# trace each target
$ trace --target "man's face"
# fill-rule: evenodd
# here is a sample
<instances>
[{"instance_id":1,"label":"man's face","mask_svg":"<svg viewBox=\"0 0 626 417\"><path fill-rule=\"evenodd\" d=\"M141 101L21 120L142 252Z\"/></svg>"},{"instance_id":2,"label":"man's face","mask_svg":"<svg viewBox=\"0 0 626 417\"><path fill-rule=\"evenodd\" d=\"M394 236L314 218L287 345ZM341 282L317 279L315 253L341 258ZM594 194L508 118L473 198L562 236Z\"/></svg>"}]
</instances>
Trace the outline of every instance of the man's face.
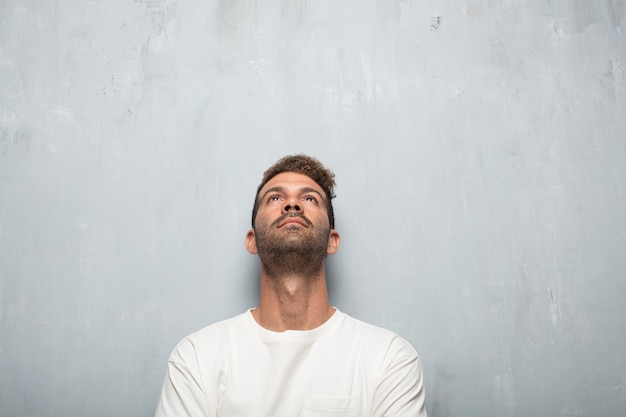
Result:
<instances>
[{"instance_id":1,"label":"man's face","mask_svg":"<svg viewBox=\"0 0 626 417\"><path fill-rule=\"evenodd\" d=\"M259 207L255 221L255 227L247 234L246 245L250 253L258 253L265 265L283 261L305 261L307 257L318 262L323 262L324 255L333 253L338 249L339 238L337 233L330 229L324 192L318 184L306 175L288 172L275 175L259 192ZM298 267L294 263L292 267Z\"/></svg>"}]
</instances>

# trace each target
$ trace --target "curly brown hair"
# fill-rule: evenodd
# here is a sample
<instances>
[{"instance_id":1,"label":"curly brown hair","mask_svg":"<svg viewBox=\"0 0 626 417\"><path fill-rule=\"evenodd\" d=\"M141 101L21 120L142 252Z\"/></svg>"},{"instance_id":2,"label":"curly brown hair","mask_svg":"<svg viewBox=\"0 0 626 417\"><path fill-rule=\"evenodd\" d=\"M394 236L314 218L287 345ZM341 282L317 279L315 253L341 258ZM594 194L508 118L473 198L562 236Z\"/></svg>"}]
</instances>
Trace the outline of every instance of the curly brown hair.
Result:
<instances>
[{"instance_id":1,"label":"curly brown hair","mask_svg":"<svg viewBox=\"0 0 626 417\"><path fill-rule=\"evenodd\" d=\"M264 172L262 180L257 189L255 200L252 212L252 225L253 229L260 202L259 197L260 192L267 182L280 173L291 172L306 175L318 184L322 189L326 196L325 201L330 227L334 230L334 213L332 203L332 199L336 197L334 191L335 186L334 173L330 170L326 168L315 158L301 154L289 155L282 158Z\"/></svg>"}]
</instances>

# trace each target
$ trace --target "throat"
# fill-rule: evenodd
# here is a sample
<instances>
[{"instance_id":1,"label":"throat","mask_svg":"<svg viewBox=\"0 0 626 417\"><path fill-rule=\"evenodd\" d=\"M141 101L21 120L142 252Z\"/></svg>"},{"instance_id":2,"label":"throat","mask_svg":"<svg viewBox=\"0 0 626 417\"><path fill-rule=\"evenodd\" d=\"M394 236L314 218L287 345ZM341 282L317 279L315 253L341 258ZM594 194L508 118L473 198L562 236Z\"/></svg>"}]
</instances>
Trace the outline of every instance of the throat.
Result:
<instances>
[{"instance_id":1,"label":"throat","mask_svg":"<svg viewBox=\"0 0 626 417\"><path fill-rule=\"evenodd\" d=\"M263 274L261 287L260 302L255 317L261 326L274 331L295 330L307 330L317 327L325 322L335 310L329 305L325 279L322 271L322 276L310 277L292 276L273 277Z\"/></svg>"},{"instance_id":2,"label":"throat","mask_svg":"<svg viewBox=\"0 0 626 417\"><path fill-rule=\"evenodd\" d=\"M264 288L270 288L275 295L279 304L287 306L292 305L296 306L303 305L302 303L314 295L319 286L319 281L324 279L318 274L304 275L298 274L272 275L268 274L266 277L268 285Z\"/></svg>"}]
</instances>

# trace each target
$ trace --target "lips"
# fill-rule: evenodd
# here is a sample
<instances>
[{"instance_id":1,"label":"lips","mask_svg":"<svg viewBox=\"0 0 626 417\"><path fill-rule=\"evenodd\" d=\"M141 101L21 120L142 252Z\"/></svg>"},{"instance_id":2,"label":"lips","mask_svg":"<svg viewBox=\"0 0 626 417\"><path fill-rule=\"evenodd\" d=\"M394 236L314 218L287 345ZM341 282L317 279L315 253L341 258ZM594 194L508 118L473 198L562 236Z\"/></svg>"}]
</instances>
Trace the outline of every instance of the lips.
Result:
<instances>
[{"instance_id":1,"label":"lips","mask_svg":"<svg viewBox=\"0 0 626 417\"><path fill-rule=\"evenodd\" d=\"M304 227L311 227L311 222L307 218L299 214L295 216L289 213L287 213L279 218L275 223L279 228L285 226L289 224L298 224Z\"/></svg>"},{"instance_id":2,"label":"lips","mask_svg":"<svg viewBox=\"0 0 626 417\"><path fill-rule=\"evenodd\" d=\"M290 218L281 223L280 227L285 226L291 224L297 224L306 227L306 224L302 221L299 219Z\"/></svg>"}]
</instances>

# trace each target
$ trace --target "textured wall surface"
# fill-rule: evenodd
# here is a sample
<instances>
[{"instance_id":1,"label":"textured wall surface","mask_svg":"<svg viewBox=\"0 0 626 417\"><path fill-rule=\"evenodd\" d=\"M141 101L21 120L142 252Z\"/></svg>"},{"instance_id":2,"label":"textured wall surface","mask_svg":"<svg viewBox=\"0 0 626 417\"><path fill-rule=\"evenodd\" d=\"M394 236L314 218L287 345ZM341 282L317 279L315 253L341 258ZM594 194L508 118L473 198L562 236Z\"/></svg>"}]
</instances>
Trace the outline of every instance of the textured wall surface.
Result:
<instances>
[{"instance_id":1,"label":"textured wall surface","mask_svg":"<svg viewBox=\"0 0 626 417\"><path fill-rule=\"evenodd\" d=\"M254 192L264 169L286 153L310 152L336 171L338 184L335 212L343 248L328 261L332 302L346 313L400 333L416 347L424 362L428 410L431 417L617 416L626 414L626 4L620 0L357 0L0 0L0 415L9 417L84 416L151 416L156 403L169 352L181 337L208 324L256 305L258 264L243 248Z\"/></svg>"}]
</instances>

